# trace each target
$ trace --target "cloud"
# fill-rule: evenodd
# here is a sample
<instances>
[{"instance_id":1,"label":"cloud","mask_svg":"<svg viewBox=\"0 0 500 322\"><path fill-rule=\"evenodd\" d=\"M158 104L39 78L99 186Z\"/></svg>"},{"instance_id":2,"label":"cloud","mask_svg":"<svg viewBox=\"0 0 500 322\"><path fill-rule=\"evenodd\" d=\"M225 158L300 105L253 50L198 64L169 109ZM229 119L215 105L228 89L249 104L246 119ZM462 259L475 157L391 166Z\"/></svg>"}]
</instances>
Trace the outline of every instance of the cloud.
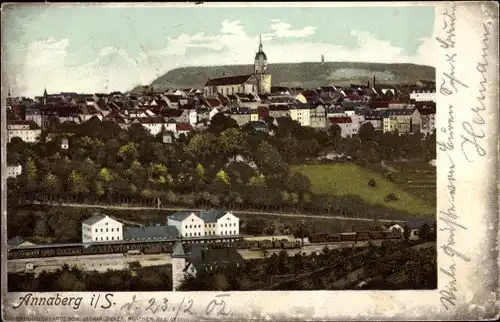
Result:
<instances>
[{"instance_id":1,"label":"cloud","mask_svg":"<svg viewBox=\"0 0 500 322\"><path fill-rule=\"evenodd\" d=\"M11 59L6 62L10 77L9 81L14 95L25 95L30 96L41 95L45 86L49 92L72 91L92 93L118 90L126 91L140 84L148 84L171 69L188 66L226 65L231 64L252 64L259 41L259 34L249 35L239 21L224 20L221 25L220 33L216 35L208 35L204 33L186 34L168 38L168 47L158 50L149 50L143 47L137 57L131 57L125 50L111 46L102 48L93 61L84 65L72 67L68 51L71 40L50 38L33 42L22 55L16 54L19 60ZM264 48L270 63L320 61L322 53L327 61L349 61L389 63L404 62L433 65L434 61L435 43L431 37L420 39L421 43L416 55L408 55L403 48L392 45L389 41L378 39L368 31L351 31L350 36L356 38L358 48L346 48L333 44L312 42L305 37L315 32L314 26L295 30L288 24L274 19L271 23L267 32L262 34ZM282 42L283 38L288 38L287 43ZM203 49L193 51L192 48Z\"/></svg>"},{"instance_id":2,"label":"cloud","mask_svg":"<svg viewBox=\"0 0 500 322\"><path fill-rule=\"evenodd\" d=\"M272 22L276 22L271 25L270 30L274 30L274 34L279 38L283 38L294 37L301 38L309 36L314 34L317 28L312 26L307 26L302 29L292 30L290 24L279 21L280 20L273 19Z\"/></svg>"}]
</instances>

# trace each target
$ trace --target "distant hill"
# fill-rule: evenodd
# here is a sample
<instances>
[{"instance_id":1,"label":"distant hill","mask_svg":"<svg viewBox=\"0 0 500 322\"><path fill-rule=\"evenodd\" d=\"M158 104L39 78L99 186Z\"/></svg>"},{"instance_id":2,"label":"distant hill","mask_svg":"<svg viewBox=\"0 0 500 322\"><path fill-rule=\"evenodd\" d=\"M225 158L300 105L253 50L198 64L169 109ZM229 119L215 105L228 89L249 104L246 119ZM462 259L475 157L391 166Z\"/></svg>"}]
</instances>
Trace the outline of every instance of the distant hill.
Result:
<instances>
[{"instance_id":1,"label":"distant hill","mask_svg":"<svg viewBox=\"0 0 500 322\"><path fill-rule=\"evenodd\" d=\"M401 83L414 83L418 80L435 80L435 68L430 66L410 64L394 64L347 62L311 62L307 63L291 63L269 64L268 68L272 76L272 86L297 86L313 88L326 85L345 85L351 83L360 83L365 84L375 76L378 83L390 84ZM233 76L253 73L253 65L229 65L223 66L185 67L171 70L151 83L157 90L164 90L168 88L202 88L207 79L225 76Z\"/></svg>"}]
</instances>

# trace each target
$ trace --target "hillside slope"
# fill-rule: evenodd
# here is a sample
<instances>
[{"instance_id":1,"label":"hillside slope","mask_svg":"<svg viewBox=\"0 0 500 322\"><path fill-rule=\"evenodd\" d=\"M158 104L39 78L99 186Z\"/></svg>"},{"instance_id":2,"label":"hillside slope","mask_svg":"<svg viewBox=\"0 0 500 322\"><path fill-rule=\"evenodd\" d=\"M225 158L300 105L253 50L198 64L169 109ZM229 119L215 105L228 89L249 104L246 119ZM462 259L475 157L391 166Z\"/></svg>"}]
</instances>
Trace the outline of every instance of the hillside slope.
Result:
<instances>
[{"instance_id":1,"label":"hillside slope","mask_svg":"<svg viewBox=\"0 0 500 322\"><path fill-rule=\"evenodd\" d=\"M351 82L366 83L375 77L381 83L389 84L398 83L414 83L418 80L435 80L435 67L411 64L392 64L349 62L310 62L308 63L293 63L271 64L267 65L272 76L272 82L274 86L291 86L314 87L333 84L344 85ZM239 75L252 73L253 65L228 65L226 66L184 67L171 70L151 83L159 90L163 90L167 88L201 88L208 78Z\"/></svg>"}]
</instances>

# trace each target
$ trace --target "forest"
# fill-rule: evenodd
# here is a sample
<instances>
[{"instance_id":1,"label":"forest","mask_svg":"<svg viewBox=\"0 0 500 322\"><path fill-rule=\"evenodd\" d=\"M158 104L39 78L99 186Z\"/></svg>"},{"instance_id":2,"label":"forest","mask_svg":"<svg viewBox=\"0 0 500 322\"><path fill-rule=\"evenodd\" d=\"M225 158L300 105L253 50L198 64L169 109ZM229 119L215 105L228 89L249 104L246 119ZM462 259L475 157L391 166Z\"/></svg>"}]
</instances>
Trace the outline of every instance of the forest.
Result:
<instances>
[{"instance_id":1,"label":"forest","mask_svg":"<svg viewBox=\"0 0 500 322\"><path fill-rule=\"evenodd\" d=\"M251 211L316 213L338 215L348 217L366 217L396 219L413 218L414 214L390 208L383 204L368 204L357 195L342 195L313 193L308 177L297 171L292 171L290 166L320 162L316 159L326 150L349 155L349 161L365 167L383 160L416 159L429 160L435 158L435 136L384 134L375 131L370 123L363 125L358 136L347 138L340 137L340 127L336 124L327 131L318 131L288 119L282 119L276 127L270 118L268 125L275 135L254 130L249 124L239 128L235 121L221 114L217 114L207 129L183 134L171 144L163 143L163 132L153 137L141 124L134 124L127 130L121 129L118 124L93 118L82 124L67 122L58 125L57 119L52 119L37 143L26 143L15 137L8 144L8 165L22 164L22 175L8 180L9 225L23 225L17 211L31 201L93 204L136 205L159 207L175 207L211 209L220 208ZM69 149L61 149L62 138L68 138Z\"/></svg>"}]
</instances>

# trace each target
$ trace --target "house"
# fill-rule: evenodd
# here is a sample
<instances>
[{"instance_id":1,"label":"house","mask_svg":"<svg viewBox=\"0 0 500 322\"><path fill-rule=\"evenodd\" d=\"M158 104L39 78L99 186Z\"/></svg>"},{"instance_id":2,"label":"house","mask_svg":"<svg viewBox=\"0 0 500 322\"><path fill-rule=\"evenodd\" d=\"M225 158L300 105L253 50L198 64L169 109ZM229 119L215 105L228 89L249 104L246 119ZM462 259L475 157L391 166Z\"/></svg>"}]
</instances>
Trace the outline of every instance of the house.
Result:
<instances>
[{"instance_id":1,"label":"house","mask_svg":"<svg viewBox=\"0 0 500 322\"><path fill-rule=\"evenodd\" d=\"M181 242L177 242L174 246L172 257L172 281L173 291L176 291L183 281L186 276L196 276L199 272L206 271L211 271L220 268L226 269L229 268L237 268L244 267L245 263L244 259L238 252L236 248L217 248L211 249L198 245L193 245L187 255Z\"/></svg>"},{"instance_id":2,"label":"house","mask_svg":"<svg viewBox=\"0 0 500 322\"><path fill-rule=\"evenodd\" d=\"M214 108L210 111L209 116L209 120L213 120L212 119L215 115L219 113L219 110L216 108Z\"/></svg>"},{"instance_id":3,"label":"house","mask_svg":"<svg viewBox=\"0 0 500 322\"><path fill-rule=\"evenodd\" d=\"M312 106L309 104L295 104L290 110L290 115L291 119L296 121L302 126L310 126L311 124L311 114Z\"/></svg>"},{"instance_id":4,"label":"house","mask_svg":"<svg viewBox=\"0 0 500 322\"><path fill-rule=\"evenodd\" d=\"M341 137L344 138L350 137L358 133L359 128L354 125L351 117L332 117L328 119L329 123L329 126L333 126L335 124L339 125L341 129Z\"/></svg>"},{"instance_id":5,"label":"house","mask_svg":"<svg viewBox=\"0 0 500 322\"><path fill-rule=\"evenodd\" d=\"M19 165L11 166L7 166L7 173L6 177L9 178L14 178L21 174L22 172L22 166L18 164Z\"/></svg>"},{"instance_id":6,"label":"house","mask_svg":"<svg viewBox=\"0 0 500 322\"><path fill-rule=\"evenodd\" d=\"M230 118L231 118L237 122L238 126L242 126L247 123L251 122L251 110L248 108L234 108L230 110L230 115L229 113Z\"/></svg>"},{"instance_id":7,"label":"house","mask_svg":"<svg viewBox=\"0 0 500 322\"><path fill-rule=\"evenodd\" d=\"M107 215L101 214L96 213L95 215L87 219L82 222L82 242L85 243L97 242L106 241L112 241L123 240L123 224L115 219Z\"/></svg>"},{"instance_id":8,"label":"house","mask_svg":"<svg viewBox=\"0 0 500 322\"><path fill-rule=\"evenodd\" d=\"M27 109L25 115L25 120L34 122L39 128L42 128L44 125L44 119L46 119L46 116L41 114L40 110L36 109Z\"/></svg>"},{"instance_id":9,"label":"house","mask_svg":"<svg viewBox=\"0 0 500 322\"><path fill-rule=\"evenodd\" d=\"M266 123L261 121L251 121L249 123L255 131L261 131L266 133L270 133L272 136L273 134L272 132L271 134L268 127Z\"/></svg>"},{"instance_id":10,"label":"house","mask_svg":"<svg viewBox=\"0 0 500 322\"><path fill-rule=\"evenodd\" d=\"M61 149L67 150L69 147L69 143L67 138L63 138L61 141Z\"/></svg>"},{"instance_id":11,"label":"house","mask_svg":"<svg viewBox=\"0 0 500 322\"><path fill-rule=\"evenodd\" d=\"M273 117L275 119L282 117L289 117L291 116L291 112L288 106L288 104L284 105L269 105L268 113L269 117Z\"/></svg>"},{"instance_id":12,"label":"house","mask_svg":"<svg viewBox=\"0 0 500 322\"><path fill-rule=\"evenodd\" d=\"M193 212L177 212L168 217L168 226L175 226L179 232L182 237L192 237L205 236L204 223L202 219Z\"/></svg>"},{"instance_id":13,"label":"house","mask_svg":"<svg viewBox=\"0 0 500 322\"><path fill-rule=\"evenodd\" d=\"M21 139L22 141L31 143L36 142L41 133L41 130L34 121L13 121L9 120L7 124L8 134L8 143L13 139L11 138L17 137Z\"/></svg>"},{"instance_id":14,"label":"house","mask_svg":"<svg viewBox=\"0 0 500 322\"><path fill-rule=\"evenodd\" d=\"M9 248L16 248L21 247L34 246L35 244L19 236L17 236L13 238L9 240L8 240L7 244Z\"/></svg>"},{"instance_id":15,"label":"house","mask_svg":"<svg viewBox=\"0 0 500 322\"><path fill-rule=\"evenodd\" d=\"M431 230L432 230L431 225L429 222L425 221L409 221L402 224L396 224L392 225L387 229L390 231L395 231L403 233L405 236L405 229L406 229L410 230L406 233L408 237L408 240L418 240L422 237L421 235L422 229L425 225L426 226Z\"/></svg>"},{"instance_id":16,"label":"house","mask_svg":"<svg viewBox=\"0 0 500 322\"><path fill-rule=\"evenodd\" d=\"M221 236L232 235L239 235L239 218L233 215L231 212L216 211L214 212L200 212L199 217L203 220L205 227L205 235L217 235Z\"/></svg>"},{"instance_id":17,"label":"house","mask_svg":"<svg viewBox=\"0 0 500 322\"><path fill-rule=\"evenodd\" d=\"M433 108L423 107L424 108L419 108L418 110L421 116L421 132L425 135L433 134L436 128L436 114L434 109Z\"/></svg>"},{"instance_id":18,"label":"house","mask_svg":"<svg viewBox=\"0 0 500 322\"><path fill-rule=\"evenodd\" d=\"M421 118L418 109L393 109L389 110L384 110L384 116L382 122L383 133L393 132L396 131L400 134L419 133L421 125Z\"/></svg>"},{"instance_id":19,"label":"house","mask_svg":"<svg viewBox=\"0 0 500 322\"><path fill-rule=\"evenodd\" d=\"M431 102L436 102L436 90L434 89L429 89L425 90L413 90L410 94L410 100L413 100L417 102L421 102L423 101L428 102L433 101Z\"/></svg>"},{"instance_id":20,"label":"house","mask_svg":"<svg viewBox=\"0 0 500 322\"><path fill-rule=\"evenodd\" d=\"M317 107L310 110L310 126L314 128L323 129L326 127L326 111L324 107L325 106L319 105Z\"/></svg>"},{"instance_id":21,"label":"house","mask_svg":"<svg viewBox=\"0 0 500 322\"><path fill-rule=\"evenodd\" d=\"M186 135L190 132L193 131L193 127L191 124L185 123L177 123L176 126L175 133L176 137L177 137L182 134Z\"/></svg>"}]
</instances>

